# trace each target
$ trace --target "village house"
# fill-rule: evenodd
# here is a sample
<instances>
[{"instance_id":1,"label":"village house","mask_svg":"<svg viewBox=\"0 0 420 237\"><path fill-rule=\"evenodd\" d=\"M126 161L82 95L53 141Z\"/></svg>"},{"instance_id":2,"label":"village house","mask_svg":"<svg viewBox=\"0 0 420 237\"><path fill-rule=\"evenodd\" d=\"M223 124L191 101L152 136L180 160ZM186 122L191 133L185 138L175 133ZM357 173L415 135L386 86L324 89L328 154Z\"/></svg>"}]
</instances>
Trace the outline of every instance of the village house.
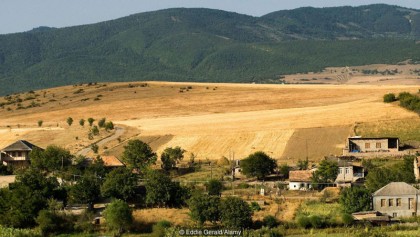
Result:
<instances>
[{"instance_id":1,"label":"village house","mask_svg":"<svg viewBox=\"0 0 420 237\"><path fill-rule=\"evenodd\" d=\"M356 136L352 137L349 137L346 143L346 147L343 150L343 156L368 157L393 156L400 156L408 153L404 151L400 151L399 144L399 139L390 137L376 138L363 138L360 136Z\"/></svg>"},{"instance_id":2,"label":"village house","mask_svg":"<svg viewBox=\"0 0 420 237\"><path fill-rule=\"evenodd\" d=\"M420 214L419 206L420 202L420 193L418 189L404 182L392 182L387 185L381 188L374 193L373 194L373 210L392 217L395 218L416 216Z\"/></svg>"},{"instance_id":3,"label":"village house","mask_svg":"<svg viewBox=\"0 0 420 237\"><path fill-rule=\"evenodd\" d=\"M360 165L356 165L354 162L337 158L338 169L338 174L336 179L335 182L339 187L349 187L357 183L362 183L364 182L365 172L364 168Z\"/></svg>"},{"instance_id":4,"label":"village house","mask_svg":"<svg viewBox=\"0 0 420 237\"><path fill-rule=\"evenodd\" d=\"M0 160L3 164L8 165L10 165L14 167L24 167L29 165L30 161L30 152L34 149L43 149L25 140L19 140L14 143L0 150Z\"/></svg>"},{"instance_id":5,"label":"village house","mask_svg":"<svg viewBox=\"0 0 420 237\"><path fill-rule=\"evenodd\" d=\"M294 170L289 172L289 190L304 190L311 189L312 187L312 178L314 170Z\"/></svg>"}]
</instances>

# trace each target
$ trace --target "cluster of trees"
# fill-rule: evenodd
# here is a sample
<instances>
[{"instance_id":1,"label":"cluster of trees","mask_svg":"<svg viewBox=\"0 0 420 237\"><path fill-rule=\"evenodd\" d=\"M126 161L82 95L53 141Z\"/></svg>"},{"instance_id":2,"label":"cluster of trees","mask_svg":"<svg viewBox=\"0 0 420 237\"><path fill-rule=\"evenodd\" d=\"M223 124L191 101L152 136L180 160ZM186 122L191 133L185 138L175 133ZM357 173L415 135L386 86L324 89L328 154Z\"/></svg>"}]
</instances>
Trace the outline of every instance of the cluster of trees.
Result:
<instances>
[{"instance_id":1,"label":"cluster of trees","mask_svg":"<svg viewBox=\"0 0 420 237\"><path fill-rule=\"evenodd\" d=\"M62 231L72 231L78 228L78 219L58 211L68 204L87 205L88 210L92 210L95 202L102 199L118 199L115 209L123 209L121 202L133 202L142 205L166 207L177 207L185 205L190 193L187 189L172 181L168 175L163 172L151 170L149 166L155 163L156 155L148 145L138 140L131 140L125 148L123 157L127 162L128 166L110 170L105 167L99 156L94 162L89 162L83 157L74 157L68 150L55 146L48 146L45 150L35 149L31 152L31 163L28 168L20 170L17 176L17 181L8 188L0 189L0 212L4 217L0 218L0 225L8 227L23 228L32 227L38 224L42 230L49 234ZM114 212L112 204L109 211L105 212L106 219L125 220L119 217L108 217ZM93 220L84 220L85 226ZM117 224L113 227L110 223L112 228L125 225ZM145 180L143 185L138 181L141 179ZM86 218L86 214L80 218Z\"/></svg>"},{"instance_id":2,"label":"cluster of trees","mask_svg":"<svg viewBox=\"0 0 420 237\"><path fill-rule=\"evenodd\" d=\"M406 155L408 156L404 156L403 161L392 165L386 166L376 166L369 162L364 163L369 167L368 174L366 178L365 186L371 193L386 185L391 182L400 182L413 183L415 182L415 178L413 170L413 163L416 156L412 156Z\"/></svg>"},{"instance_id":3,"label":"cluster of trees","mask_svg":"<svg viewBox=\"0 0 420 237\"><path fill-rule=\"evenodd\" d=\"M399 93L398 97L393 93L389 93L384 95L382 100L386 103L390 103L398 100L400 102L400 106L413 111L417 113L420 113L420 98L418 95L409 93L410 92L403 92Z\"/></svg>"},{"instance_id":4,"label":"cluster of trees","mask_svg":"<svg viewBox=\"0 0 420 237\"><path fill-rule=\"evenodd\" d=\"M236 197L229 197L225 199L222 199L218 196L202 194L196 193L189 199L188 203L191 214L190 213L191 218L197 222L201 226L206 222L214 223L221 222L224 226L228 227L237 228L247 228L251 226L252 222L252 212L251 208L245 201L240 198Z\"/></svg>"}]
</instances>

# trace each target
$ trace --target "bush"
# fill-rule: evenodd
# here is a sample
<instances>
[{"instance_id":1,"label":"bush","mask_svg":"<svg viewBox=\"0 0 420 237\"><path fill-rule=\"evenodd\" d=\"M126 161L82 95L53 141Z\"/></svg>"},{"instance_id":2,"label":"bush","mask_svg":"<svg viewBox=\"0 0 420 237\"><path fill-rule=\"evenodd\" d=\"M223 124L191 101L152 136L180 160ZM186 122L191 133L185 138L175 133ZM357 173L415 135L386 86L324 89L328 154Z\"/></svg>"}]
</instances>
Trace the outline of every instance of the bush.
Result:
<instances>
[{"instance_id":1,"label":"bush","mask_svg":"<svg viewBox=\"0 0 420 237\"><path fill-rule=\"evenodd\" d=\"M311 225L310 219L306 216L301 216L297 218L297 225L302 228L305 228L306 229L310 227Z\"/></svg>"},{"instance_id":2,"label":"bush","mask_svg":"<svg viewBox=\"0 0 420 237\"><path fill-rule=\"evenodd\" d=\"M350 214L344 213L342 216L342 221L345 226L348 226L353 224L354 220L353 216Z\"/></svg>"},{"instance_id":3,"label":"bush","mask_svg":"<svg viewBox=\"0 0 420 237\"><path fill-rule=\"evenodd\" d=\"M223 183L221 181L214 179L210 179L205 185L207 189L208 193L208 195L220 196L223 189Z\"/></svg>"},{"instance_id":4,"label":"bush","mask_svg":"<svg viewBox=\"0 0 420 237\"><path fill-rule=\"evenodd\" d=\"M75 224L75 230L79 232L88 233L93 233L95 229L93 224L92 221L93 220L95 216L94 212L87 210L86 210L82 212L82 213L78 218Z\"/></svg>"},{"instance_id":5,"label":"bush","mask_svg":"<svg viewBox=\"0 0 420 237\"><path fill-rule=\"evenodd\" d=\"M391 93L387 93L389 94L385 94L383 97L383 101L386 103L390 103L396 101L396 97L395 94Z\"/></svg>"},{"instance_id":6,"label":"bush","mask_svg":"<svg viewBox=\"0 0 420 237\"><path fill-rule=\"evenodd\" d=\"M38 218L37 216L36 221L43 236L48 236L67 231L71 231L73 226L71 224L67 223L67 221L64 217L57 214L53 212L46 210L41 210L39 213Z\"/></svg>"},{"instance_id":7,"label":"bush","mask_svg":"<svg viewBox=\"0 0 420 237\"><path fill-rule=\"evenodd\" d=\"M104 127L106 122L106 118L103 118L98 121L98 125L101 129L102 128Z\"/></svg>"},{"instance_id":8,"label":"bush","mask_svg":"<svg viewBox=\"0 0 420 237\"><path fill-rule=\"evenodd\" d=\"M277 226L279 225L277 224L279 224L277 220L274 216L270 215L266 216L265 216L263 220L263 226L265 226L269 228L273 228Z\"/></svg>"},{"instance_id":9,"label":"bush","mask_svg":"<svg viewBox=\"0 0 420 237\"><path fill-rule=\"evenodd\" d=\"M229 197L222 201L221 206L221 221L224 227L231 228L245 228L249 227L252 223L252 211L249 205L245 201L240 198L236 197Z\"/></svg>"},{"instance_id":10,"label":"bush","mask_svg":"<svg viewBox=\"0 0 420 237\"><path fill-rule=\"evenodd\" d=\"M151 236L154 237L164 237L167 229L171 227L171 223L169 221L163 220L157 223L152 227L153 231Z\"/></svg>"},{"instance_id":11,"label":"bush","mask_svg":"<svg viewBox=\"0 0 420 237\"><path fill-rule=\"evenodd\" d=\"M260 211L262 209L258 203L256 202L251 202L250 206L253 211Z\"/></svg>"},{"instance_id":12,"label":"bush","mask_svg":"<svg viewBox=\"0 0 420 237\"><path fill-rule=\"evenodd\" d=\"M126 230L130 228L133 221L133 218L132 211L126 202L125 202L121 200L114 200L106 207L104 211L104 215L108 229L117 231L117 234L121 234Z\"/></svg>"},{"instance_id":13,"label":"bush","mask_svg":"<svg viewBox=\"0 0 420 237\"><path fill-rule=\"evenodd\" d=\"M324 227L325 223L325 222L322 217L316 215L312 215L309 217L309 221L313 229L314 228L320 228Z\"/></svg>"},{"instance_id":14,"label":"bush","mask_svg":"<svg viewBox=\"0 0 420 237\"><path fill-rule=\"evenodd\" d=\"M237 188L242 189L246 189L250 187L251 186L247 183L240 183L237 187Z\"/></svg>"}]
</instances>

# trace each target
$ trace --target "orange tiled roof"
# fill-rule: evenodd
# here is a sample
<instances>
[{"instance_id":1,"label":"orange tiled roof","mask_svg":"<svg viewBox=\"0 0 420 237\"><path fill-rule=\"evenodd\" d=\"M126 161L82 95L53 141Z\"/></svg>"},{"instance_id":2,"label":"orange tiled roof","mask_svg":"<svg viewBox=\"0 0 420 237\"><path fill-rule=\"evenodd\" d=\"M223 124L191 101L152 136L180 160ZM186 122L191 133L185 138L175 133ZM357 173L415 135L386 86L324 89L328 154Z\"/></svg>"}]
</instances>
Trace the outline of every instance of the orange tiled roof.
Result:
<instances>
[{"instance_id":1,"label":"orange tiled roof","mask_svg":"<svg viewBox=\"0 0 420 237\"><path fill-rule=\"evenodd\" d=\"M101 156L102 159L104 163L104 166L109 167L120 167L125 166L117 157L113 156Z\"/></svg>"}]
</instances>

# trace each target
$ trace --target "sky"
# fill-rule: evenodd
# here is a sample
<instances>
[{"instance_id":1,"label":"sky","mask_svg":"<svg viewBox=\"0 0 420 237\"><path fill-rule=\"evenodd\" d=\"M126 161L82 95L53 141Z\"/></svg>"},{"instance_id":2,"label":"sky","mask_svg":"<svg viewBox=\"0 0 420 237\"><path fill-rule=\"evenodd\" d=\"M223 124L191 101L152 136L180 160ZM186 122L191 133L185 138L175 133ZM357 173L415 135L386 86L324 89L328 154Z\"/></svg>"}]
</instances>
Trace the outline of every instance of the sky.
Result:
<instances>
[{"instance_id":1,"label":"sky","mask_svg":"<svg viewBox=\"0 0 420 237\"><path fill-rule=\"evenodd\" d=\"M4 34L27 31L40 26L61 27L95 23L103 21L115 19L137 13L157 10L178 7L183 7L190 8L194 7L218 9L240 13L255 16L261 16L274 11L308 6L317 7L348 6L346 5L356 6L377 3L383 3L393 5L397 5L410 8L420 9L420 0L384 0L380 1L368 0L0 0L0 34Z\"/></svg>"}]
</instances>

